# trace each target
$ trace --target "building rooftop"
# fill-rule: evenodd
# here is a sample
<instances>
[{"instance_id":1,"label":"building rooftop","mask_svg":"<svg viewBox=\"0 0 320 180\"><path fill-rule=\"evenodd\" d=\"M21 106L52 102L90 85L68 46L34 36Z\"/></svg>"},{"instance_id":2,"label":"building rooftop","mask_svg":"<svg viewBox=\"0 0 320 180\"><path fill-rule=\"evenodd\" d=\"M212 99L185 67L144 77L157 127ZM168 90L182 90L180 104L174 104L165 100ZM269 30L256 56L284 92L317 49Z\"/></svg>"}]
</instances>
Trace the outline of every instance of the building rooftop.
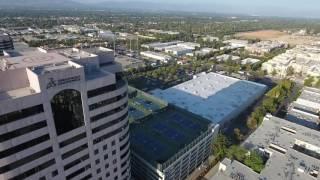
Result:
<instances>
[{"instance_id":1,"label":"building rooftop","mask_svg":"<svg viewBox=\"0 0 320 180\"><path fill-rule=\"evenodd\" d=\"M228 44L232 45L230 46L240 47L244 47L248 45L249 44L248 40L240 40L236 39L233 39L229 40L223 41L223 43Z\"/></svg>"},{"instance_id":2,"label":"building rooftop","mask_svg":"<svg viewBox=\"0 0 320 180\"><path fill-rule=\"evenodd\" d=\"M171 56L170 56L166 54L152 51L144 51L140 53L142 54L140 55L147 55L145 54L150 55L166 58L169 59L171 59Z\"/></svg>"},{"instance_id":3,"label":"building rooftop","mask_svg":"<svg viewBox=\"0 0 320 180\"><path fill-rule=\"evenodd\" d=\"M129 115L131 123L130 127L131 129L131 145L134 152L154 166L164 163L190 144L202 134L209 129L211 122L177 108L171 106L167 106L167 103L143 92L129 87Z\"/></svg>"},{"instance_id":4,"label":"building rooftop","mask_svg":"<svg viewBox=\"0 0 320 180\"><path fill-rule=\"evenodd\" d=\"M184 111L179 110L169 107L159 112L151 115L140 121L136 121L130 125L131 131L131 144L133 151L142 157L146 160L151 164L155 166L158 164L163 164L171 158L181 150L186 147L199 137L209 129L210 121L200 119L193 115Z\"/></svg>"},{"instance_id":5,"label":"building rooftop","mask_svg":"<svg viewBox=\"0 0 320 180\"><path fill-rule=\"evenodd\" d=\"M10 99L15 99L27 96L34 94L36 94L36 92L30 87L25 87L21 88L8 91L1 91L1 88L0 91L0 101Z\"/></svg>"},{"instance_id":6,"label":"building rooftop","mask_svg":"<svg viewBox=\"0 0 320 180\"><path fill-rule=\"evenodd\" d=\"M78 59L88 58L92 57L96 57L97 55L89 53L89 52L84 51L74 48L66 48L68 49L53 50L56 51L58 53L59 53L67 57L75 60Z\"/></svg>"},{"instance_id":7,"label":"building rooftop","mask_svg":"<svg viewBox=\"0 0 320 180\"><path fill-rule=\"evenodd\" d=\"M290 105L286 118L288 120L310 128L317 129L319 129L320 117L319 119L320 107L320 90L315 88L311 88L305 87L302 92L300 97L294 102Z\"/></svg>"},{"instance_id":8,"label":"building rooftop","mask_svg":"<svg viewBox=\"0 0 320 180\"><path fill-rule=\"evenodd\" d=\"M148 32L162 34L177 35L181 33L174 31L167 31L154 29L151 29L147 30Z\"/></svg>"},{"instance_id":9,"label":"building rooftop","mask_svg":"<svg viewBox=\"0 0 320 180\"><path fill-rule=\"evenodd\" d=\"M37 75L41 75L54 72L60 71L64 71L70 69L76 68L77 67L73 66L67 62L65 62L58 64L53 64L52 66L52 64L44 66L41 66L33 68L33 72L37 74Z\"/></svg>"},{"instance_id":10,"label":"building rooftop","mask_svg":"<svg viewBox=\"0 0 320 180\"><path fill-rule=\"evenodd\" d=\"M210 48L201 48L201 50L199 51L206 52L215 52L220 51L218 49Z\"/></svg>"},{"instance_id":11,"label":"building rooftop","mask_svg":"<svg viewBox=\"0 0 320 180\"><path fill-rule=\"evenodd\" d=\"M319 116L318 114L313 112L306 109L302 109L293 106L291 109L289 109L285 119L290 120L288 121L294 122L298 124L303 125L307 127L315 129L319 129Z\"/></svg>"},{"instance_id":12,"label":"building rooftop","mask_svg":"<svg viewBox=\"0 0 320 180\"><path fill-rule=\"evenodd\" d=\"M213 176L209 177L206 178L209 180L259 180L259 174L253 171L252 169L237 161L234 161L227 158L226 158L221 162L221 166L225 166L226 168L223 172L219 172Z\"/></svg>"},{"instance_id":13,"label":"building rooftop","mask_svg":"<svg viewBox=\"0 0 320 180\"><path fill-rule=\"evenodd\" d=\"M249 180L266 179L275 180L279 179L284 180L307 180L320 179L319 173L320 165L320 132L305 127L270 115L267 115L261 125L242 145L248 149L255 150L268 154L268 159L264 168L260 174L254 172L249 168L236 161L225 160L221 163L226 166L225 171L220 171L213 179L225 180L238 179Z\"/></svg>"},{"instance_id":14,"label":"building rooftop","mask_svg":"<svg viewBox=\"0 0 320 180\"><path fill-rule=\"evenodd\" d=\"M157 90L153 91L153 94L161 99L165 100L174 105L198 115L211 121L217 124L218 123L230 120L261 96L263 95L266 89L265 85L260 84L248 81L241 80L218 74L214 73L207 74L200 74L197 78L165 90Z\"/></svg>"},{"instance_id":15,"label":"building rooftop","mask_svg":"<svg viewBox=\"0 0 320 180\"><path fill-rule=\"evenodd\" d=\"M235 56L227 54L222 54L224 55L220 55L215 58L216 60L217 58L218 62L224 61L228 61L229 59L233 61L239 61L241 58L239 56Z\"/></svg>"},{"instance_id":16,"label":"building rooftop","mask_svg":"<svg viewBox=\"0 0 320 180\"><path fill-rule=\"evenodd\" d=\"M45 53L37 51L33 51L31 54L31 52L27 53L24 53L23 56L9 57L5 57L0 61L3 61L5 65L3 66L6 66L1 68L4 69L14 69L30 67L34 67L43 65L48 64L52 64L65 62L70 60L70 59L56 53Z\"/></svg>"},{"instance_id":17,"label":"building rooftop","mask_svg":"<svg viewBox=\"0 0 320 180\"><path fill-rule=\"evenodd\" d=\"M241 62L242 65L250 64L254 64L259 62L262 60L250 58L245 58L247 59L243 59Z\"/></svg>"},{"instance_id":18,"label":"building rooftop","mask_svg":"<svg viewBox=\"0 0 320 180\"><path fill-rule=\"evenodd\" d=\"M92 54L105 53L105 52L110 53L114 52L113 51L112 49L101 47L93 47L91 48L86 48L84 51Z\"/></svg>"},{"instance_id":19,"label":"building rooftop","mask_svg":"<svg viewBox=\"0 0 320 180\"><path fill-rule=\"evenodd\" d=\"M142 46L148 47L151 48L160 48L169 46L179 44L177 43L181 43L184 41L173 41L169 42L162 42L164 43L160 42L156 42L148 44L143 44Z\"/></svg>"},{"instance_id":20,"label":"building rooftop","mask_svg":"<svg viewBox=\"0 0 320 180\"><path fill-rule=\"evenodd\" d=\"M181 51L190 50L192 49L183 46L173 45L171 46L169 46L165 47L165 50L168 51Z\"/></svg>"},{"instance_id":21,"label":"building rooftop","mask_svg":"<svg viewBox=\"0 0 320 180\"><path fill-rule=\"evenodd\" d=\"M291 104L291 105L293 108L309 112L315 114L319 112L320 110L318 108L311 106L309 106L297 103L298 102L294 102L292 103Z\"/></svg>"},{"instance_id":22,"label":"building rooftop","mask_svg":"<svg viewBox=\"0 0 320 180\"><path fill-rule=\"evenodd\" d=\"M304 88L304 89L298 100L299 103L299 99L306 101L313 102L311 103L319 104L319 110L320 108L320 90L315 88Z\"/></svg>"},{"instance_id":23,"label":"building rooftop","mask_svg":"<svg viewBox=\"0 0 320 180\"><path fill-rule=\"evenodd\" d=\"M11 41L11 39L9 35L4 33L0 33L0 42L5 41Z\"/></svg>"},{"instance_id":24,"label":"building rooftop","mask_svg":"<svg viewBox=\"0 0 320 180\"><path fill-rule=\"evenodd\" d=\"M126 69L133 68L144 67L145 65L143 61L139 59L134 58L126 56L119 55L115 57L115 61L118 63L120 63L123 68Z\"/></svg>"},{"instance_id":25,"label":"building rooftop","mask_svg":"<svg viewBox=\"0 0 320 180\"><path fill-rule=\"evenodd\" d=\"M201 45L199 43L189 42L184 42L176 44L179 46L190 48L200 47Z\"/></svg>"}]
</instances>

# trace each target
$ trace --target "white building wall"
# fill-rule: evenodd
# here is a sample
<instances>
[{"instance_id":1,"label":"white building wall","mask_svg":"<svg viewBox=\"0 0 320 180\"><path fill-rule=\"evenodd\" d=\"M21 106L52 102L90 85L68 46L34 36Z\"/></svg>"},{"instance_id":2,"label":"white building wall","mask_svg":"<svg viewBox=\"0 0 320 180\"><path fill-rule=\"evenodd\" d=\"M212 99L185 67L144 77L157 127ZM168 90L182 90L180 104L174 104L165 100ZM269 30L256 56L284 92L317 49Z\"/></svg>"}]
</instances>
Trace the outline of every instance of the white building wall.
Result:
<instances>
[{"instance_id":1,"label":"white building wall","mask_svg":"<svg viewBox=\"0 0 320 180\"><path fill-rule=\"evenodd\" d=\"M34 94L29 94L23 97L2 99L0 101L0 152L5 154L0 157L0 179L19 179L23 178L35 180L42 178L59 180L64 179L112 179L116 178L122 180L130 178L130 166L126 165L121 166L123 162L130 160L128 128L128 118L124 116L127 112L127 84L109 92L100 93L99 97L88 98L87 91L117 83L114 74L107 74L103 77L96 80L87 81L85 77L84 68L82 67L41 74L36 74L32 70L28 69L25 75L29 78L30 86L35 90ZM82 105L85 125L58 136L56 131L51 104L51 100L57 93L67 89L73 89L81 92ZM104 113L109 110L123 106L124 108L115 113L111 113L98 121L91 122L92 114L88 106L123 94L123 97L115 102L110 104L106 104L97 110L97 115ZM6 123L8 113L19 111L37 105L42 105L44 111L21 119L10 116L12 121ZM51 78L56 81L76 76L80 76L80 80L48 88ZM29 144L30 147L16 149L24 143L47 135L47 139L33 145ZM44 149L50 149L46 153L39 155L34 159L26 159L24 164L15 164L24 158L28 158ZM42 122L42 126L30 128L26 131L19 131L19 129L36 124ZM107 126L97 133L93 133L94 128L98 127L103 125ZM121 116L125 118L110 124L106 124ZM51 162L42 169L36 167L47 162ZM97 143L94 142L103 135L104 139ZM88 158L75 162L87 154ZM69 141L77 136L82 137L75 140ZM69 142L68 145L61 145L67 142ZM108 153L108 158L103 157ZM105 175L110 172L110 177ZM80 151L82 144L84 148ZM103 148L105 144L108 148Z\"/></svg>"}]
</instances>

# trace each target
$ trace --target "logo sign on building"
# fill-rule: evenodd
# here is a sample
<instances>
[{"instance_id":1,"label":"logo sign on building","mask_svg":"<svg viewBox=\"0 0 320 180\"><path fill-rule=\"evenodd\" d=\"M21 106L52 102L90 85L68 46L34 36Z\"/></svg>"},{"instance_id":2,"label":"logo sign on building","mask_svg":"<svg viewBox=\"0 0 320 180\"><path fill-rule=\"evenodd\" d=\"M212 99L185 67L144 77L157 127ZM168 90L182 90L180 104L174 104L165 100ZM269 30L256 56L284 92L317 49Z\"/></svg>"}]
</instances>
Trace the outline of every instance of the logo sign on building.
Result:
<instances>
[{"instance_id":1,"label":"logo sign on building","mask_svg":"<svg viewBox=\"0 0 320 180\"><path fill-rule=\"evenodd\" d=\"M71 77L62 79L56 80L53 78L49 78L49 81L46 88L48 89L58 86L74 82L79 81L80 81L81 77L79 76L73 76L75 77Z\"/></svg>"}]
</instances>

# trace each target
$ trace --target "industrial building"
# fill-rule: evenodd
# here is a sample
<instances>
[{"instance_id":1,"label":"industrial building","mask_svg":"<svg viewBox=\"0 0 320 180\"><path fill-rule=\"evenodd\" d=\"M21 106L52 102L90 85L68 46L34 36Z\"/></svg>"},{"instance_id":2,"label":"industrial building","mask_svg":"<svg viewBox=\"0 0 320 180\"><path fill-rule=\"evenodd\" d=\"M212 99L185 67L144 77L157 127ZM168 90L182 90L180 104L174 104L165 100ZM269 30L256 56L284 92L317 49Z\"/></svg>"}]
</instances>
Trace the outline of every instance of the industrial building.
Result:
<instances>
[{"instance_id":1,"label":"industrial building","mask_svg":"<svg viewBox=\"0 0 320 180\"><path fill-rule=\"evenodd\" d=\"M99 35L97 36L103 39L110 40L114 40L116 37L114 33L112 31L108 30L106 31L99 31L97 34Z\"/></svg>"},{"instance_id":2,"label":"industrial building","mask_svg":"<svg viewBox=\"0 0 320 180\"><path fill-rule=\"evenodd\" d=\"M166 53L176 56L183 56L189 53L192 53L193 51L192 49L181 46L175 45L171 46L169 46L164 48Z\"/></svg>"},{"instance_id":3,"label":"industrial building","mask_svg":"<svg viewBox=\"0 0 320 180\"><path fill-rule=\"evenodd\" d=\"M108 52L104 56L102 48L95 50L99 55L75 49L67 49L49 52L42 50L0 59L1 70L0 75L0 144L1 148L0 179L13 180L28 179L32 180L45 179L62 180L88 180L119 179L123 180L131 178L130 167L130 153L128 111L127 83L121 76L122 69L111 59L103 59L109 56Z\"/></svg>"},{"instance_id":4,"label":"industrial building","mask_svg":"<svg viewBox=\"0 0 320 180\"><path fill-rule=\"evenodd\" d=\"M143 51L145 52L141 52L140 54L145 57L148 58L152 59L157 60L163 63L167 63L172 60L172 57L168 55L156 52L148 51Z\"/></svg>"},{"instance_id":5,"label":"industrial building","mask_svg":"<svg viewBox=\"0 0 320 180\"><path fill-rule=\"evenodd\" d=\"M158 34L163 34L174 35L178 35L181 33L174 31L167 31L154 29L150 29L146 31L151 33Z\"/></svg>"},{"instance_id":6,"label":"industrial building","mask_svg":"<svg viewBox=\"0 0 320 180\"><path fill-rule=\"evenodd\" d=\"M207 36L202 37L202 40L206 42L207 42L210 41L208 42L218 41L221 39L218 37L211 36L207 35Z\"/></svg>"},{"instance_id":7,"label":"industrial building","mask_svg":"<svg viewBox=\"0 0 320 180\"><path fill-rule=\"evenodd\" d=\"M203 48L198 51L195 51L194 55L195 54L197 56L203 56L207 55L211 53L218 52L219 50L211 48Z\"/></svg>"},{"instance_id":8,"label":"industrial building","mask_svg":"<svg viewBox=\"0 0 320 180\"><path fill-rule=\"evenodd\" d=\"M187 49L190 49L195 50L196 48L200 48L201 45L199 43L187 42L181 42L183 43L178 43L177 46L183 47Z\"/></svg>"},{"instance_id":9,"label":"industrial building","mask_svg":"<svg viewBox=\"0 0 320 180\"><path fill-rule=\"evenodd\" d=\"M0 32L0 55L1 57L4 53L2 52L5 50L10 50L14 49L13 41L11 37L7 34L1 34Z\"/></svg>"},{"instance_id":10,"label":"industrial building","mask_svg":"<svg viewBox=\"0 0 320 180\"><path fill-rule=\"evenodd\" d=\"M267 159L264 169L259 174L245 165L235 160L225 159L218 165L218 171L214 176L206 178L209 180L232 180L236 179L247 180L256 180L260 179L281 180L291 179L298 180L319 180L320 178L319 172L320 168L319 160L320 158L320 132L270 115L266 115L260 127L241 145L248 149L257 151L261 155Z\"/></svg>"},{"instance_id":11,"label":"industrial building","mask_svg":"<svg viewBox=\"0 0 320 180\"><path fill-rule=\"evenodd\" d=\"M129 114L131 123L130 126L130 140L132 151L132 174L134 178L141 180L183 180L204 162L205 162L212 152L212 140L218 133L219 126L214 124L209 121L191 113L171 105L165 102L141 91L133 89L129 94Z\"/></svg>"},{"instance_id":12,"label":"industrial building","mask_svg":"<svg viewBox=\"0 0 320 180\"><path fill-rule=\"evenodd\" d=\"M147 44L142 44L141 47L151 50L152 49L158 51L164 51L165 49L165 47L176 45L179 43L181 43L184 41L172 41L170 42L166 42L164 43L158 42Z\"/></svg>"},{"instance_id":13,"label":"industrial building","mask_svg":"<svg viewBox=\"0 0 320 180\"><path fill-rule=\"evenodd\" d=\"M286 118L288 120L304 126L318 130L319 130L320 118L320 90L315 88L305 87L302 92L298 99L290 105Z\"/></svg>"},{"instance_id":14,"label":"industrial building","mask_svg":"<svg viewBox=\"0 0 320 180\"><path fill-rule=\"evenodd\" d=\"M165 90L155 90L152 92L155 96L168 102L180 108L191 112L211 121L212 123L222 125L234 118L251 105L263 95L267 88L265 85L243 80L241 80L226 76L214 73L204 74L206 73L197 75L194 79L178 85Z\"/></svg>"},{"instance_id":15,"label":"industrial building","mask_svg":"<svg viewBox=\"0 0 320 180\"><path fill-rule=\"evenodd\" d=\"M242 40L234 39L230 39L232 40L227 40L222 43L224 43L230 45L231 48L242 48L246 47L249 43L249 41L247 40Z\"/></svg>"}]
</instances>

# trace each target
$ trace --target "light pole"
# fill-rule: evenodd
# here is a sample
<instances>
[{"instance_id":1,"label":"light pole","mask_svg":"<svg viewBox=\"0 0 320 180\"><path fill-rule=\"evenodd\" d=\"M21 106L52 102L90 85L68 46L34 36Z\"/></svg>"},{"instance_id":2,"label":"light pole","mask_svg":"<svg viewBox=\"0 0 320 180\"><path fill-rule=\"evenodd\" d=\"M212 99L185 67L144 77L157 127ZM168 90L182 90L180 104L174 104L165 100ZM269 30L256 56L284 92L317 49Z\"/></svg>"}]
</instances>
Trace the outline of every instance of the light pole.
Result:
<instances>
[{"instance_id":1,"label":"light pole","mask_svg":"<svg viewBox=\"0 0 320 180\"><path fill-rule=\"evenodd\" d=\"M115 35L113 35L113 44L114 52L114 56L116 56L116 50L115 43L116 45L115 40Z\"/></svg>"}]
</instances>

